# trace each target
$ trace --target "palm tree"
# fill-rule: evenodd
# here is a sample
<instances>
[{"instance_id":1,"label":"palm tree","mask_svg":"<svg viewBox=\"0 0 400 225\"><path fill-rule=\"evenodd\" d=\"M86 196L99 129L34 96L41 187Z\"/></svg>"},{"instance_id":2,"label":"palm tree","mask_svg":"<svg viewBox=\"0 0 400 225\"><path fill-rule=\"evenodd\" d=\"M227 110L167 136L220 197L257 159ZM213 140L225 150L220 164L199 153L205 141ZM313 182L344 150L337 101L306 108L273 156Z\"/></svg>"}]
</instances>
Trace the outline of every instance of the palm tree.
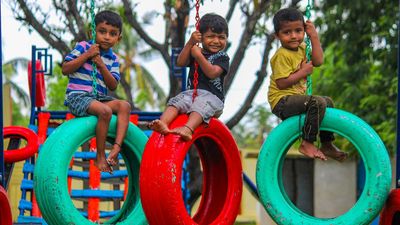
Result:
<instances>
[{"instance_id":1,"label":"palm tree","mask_svg":"<svg viewBox=\"0 0 400 225\"><path fill-rule=\"evenodd\" d=\"M24 58L16 58L4 63L3 66L4 84L2 85L10 85L12 92L13 95L16 95L17 99L21 100L22 105L25 107L29 107L30 101L30 97L22 87L15 83L12 79L12 78L18 74L19 69L27 71L28 59Z\"/></svg>"},{"instance_id":2,"label":"palm tree","mask_svg":"<svg viewBox=\"0 0 400 225\"><path fill-rule=\"evenodd\" d=\"M128 25L124 24L123 26L122 39L115 50L119 56L121 63L120 69L121 79L121 86L117 89L116 94L119 95L123 94L126 99L133 105L141 109L144 109L148 107L160 109L164 105L166 96L163 90L148 70L142 65L135 60L135 56L139 55L146 60L152 58L155 52L153 49L137 53L140 42L140 38ZM132 93L134 89L135 93Z\"/></svg>"}]
</instances>

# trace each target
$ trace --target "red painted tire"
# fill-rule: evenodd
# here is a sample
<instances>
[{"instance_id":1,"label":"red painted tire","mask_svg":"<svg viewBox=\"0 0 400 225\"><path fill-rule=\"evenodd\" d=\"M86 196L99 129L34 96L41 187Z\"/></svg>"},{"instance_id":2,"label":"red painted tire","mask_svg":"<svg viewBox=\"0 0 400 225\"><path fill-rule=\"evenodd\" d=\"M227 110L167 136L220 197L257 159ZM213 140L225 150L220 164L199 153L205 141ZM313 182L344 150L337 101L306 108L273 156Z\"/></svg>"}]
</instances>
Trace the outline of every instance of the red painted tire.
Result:
<instances>
[{"instance_id":1,"label":"red painted tire","mask_svg":"<svg viewBox=\"0 0 400 225\"><path fill-rule=\"evenodd\" d=\"M35 132L27 128L19 126L7 126L9 127L4 127L3 131L4 135L4 139L9 138L18 138L25 139L27 142L26 146L22 148L18 149L9 149L4 151L4 157L5 163L13 163L19 161L25 160L33 156L38 150L38 138Z\"/></svg>"},{"instance_id":2,"label":"red painted tire","mask_svg":"<svg viewBox=\"0 0 400 225\"><path fill-rule=\"evenodd\" d=\"M380 218L379 225L387 225L400 224L400 189L395 189L390 192L390 193L383 209L381 213Z\"/></svg>"},{"instance_id":3,"label":"red painted tire","mask_svg":"<svg viewBox=\"0 0 400 225\"><path fill-rule=\"evenodd\" d=\"M171 134L163 136L154 131L146 145L142 159L140 170L140 190L142 205L148 221L152 225L163 225L180 224L189 225L200 224L204 225L217 224L221 225L226 224L233 225L239 210L242 192L242 170L239 152L236 144L228 128L217 119L212 119L207 127L201 126L195 130L192 141L188 142L183 142L179 136ZM201 160L203 172L203 186L201 203L198 210L192 219L188 213L187 214L182 195L181 182L183 161L189 149L192 144L196 146ZM171 124L171 128L183 125L187 120L187 115L181 115Z\"/></svg>"},{"instance_id":4,"label":"red painted tire","mask_svg":"<svg viewBox=\"0 0 400 225\"><path fill-rule=\"evenodd\" d=\"M12 223L12 214L10 205L6 190L0 185L0 224L3 225L11 225Z\"/></svg>"}]
</instances>

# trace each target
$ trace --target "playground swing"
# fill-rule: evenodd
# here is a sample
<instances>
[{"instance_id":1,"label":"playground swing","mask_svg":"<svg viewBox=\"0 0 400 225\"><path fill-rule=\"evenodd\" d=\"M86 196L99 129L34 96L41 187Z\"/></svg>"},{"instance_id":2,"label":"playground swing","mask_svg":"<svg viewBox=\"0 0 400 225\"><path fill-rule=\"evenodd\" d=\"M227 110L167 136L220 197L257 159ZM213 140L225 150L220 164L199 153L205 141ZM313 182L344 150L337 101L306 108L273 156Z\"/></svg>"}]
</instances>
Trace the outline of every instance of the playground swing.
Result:
<instances>
[{"instance_id":1,"label":"playground swing","mask_svg":"<svg viewBox=\"0 0 400 225\"><path fill-rule=\"evenodd\" d=\"M146 145L140 168L140 192L144 211L150 224L233 224L239 211L242 191L242 173L240 155L236 144L228 128L217 119L212 118L207 127L202 125L195 129L191 141L183 142L179 135L172 134L162 135L154 131ZM193 144L197 148L200 158L203 171L203 184L201 201L198 209L192 219L188 213L183 200L181 184L182 166L186 155ZM171 129L184 125L188 119L188 115L180 115L170 125ZM199 22L199 0L196 0L196 21ZM196 98L196 88L192 99Z\"/></svg>"},{"instance_id":2,"label":"playground swing","mask_svg":"<svg viewBox=\"0 0 400 225\"><path fill-rule=\"evenodd\" d=\"M284 225L291 224L319 225L338 224L369 224L379 213L386 199L390 189L391 179L391 167L387 151L382 141L379 136L368 124L358 117L347 112L338 109L328 108L326 112L320 128L321 130L330 131L339 134L351 142L356 148L364 162L366 174L364 190L361 195L353 207L343 214L333 218L317 218L306 214L296 207L291 201L285 191L282 178L282 169L285 156L289 148L301 134L299 127L299 121L301 122L300 126L304 126L304 115L296 116L287 119L272 130L267 139L262 146L257 163L256 181L261 201L264 207L276 223ZM311 5L309 0L306 14L309 19ZM311 79L308 75L308 85L311 85ZM308 89L308 94L311 94L311 89Z\"/></svg>"},{"instance_id":3,"label":"playground swing","mask_svg":"<svg viewBox=\"0 0 400 225\"><path fill-rule=\"evenodd\" d=\"M68 190L68 169L72 158L76 150L83 144L95 136L95 129L98 119L94 116L90 116L68 120L60 125L49 137L44 144L39 155L35 168L34 177L34 187L38 204L44 218L48 224L56 224L60 225L75 224L83 225L85 224L94 224L84 217L80 211L74 206ZM128 192L125 199L122 207L118 213L105 222L106 224L137 225L147 224L142 208L139 195L139 167L143 150L148 137L135 125L129 124L126 136L120 153L126 164L126 168L129 180ZM107 141L112 141L115 137L117 124L115 116L112 116L107 137ZM94 31L94 0L91 0L92 32ZM93 81L93 90L96 91L96 79L92 73Z\"/></svg>"}]
</instances>

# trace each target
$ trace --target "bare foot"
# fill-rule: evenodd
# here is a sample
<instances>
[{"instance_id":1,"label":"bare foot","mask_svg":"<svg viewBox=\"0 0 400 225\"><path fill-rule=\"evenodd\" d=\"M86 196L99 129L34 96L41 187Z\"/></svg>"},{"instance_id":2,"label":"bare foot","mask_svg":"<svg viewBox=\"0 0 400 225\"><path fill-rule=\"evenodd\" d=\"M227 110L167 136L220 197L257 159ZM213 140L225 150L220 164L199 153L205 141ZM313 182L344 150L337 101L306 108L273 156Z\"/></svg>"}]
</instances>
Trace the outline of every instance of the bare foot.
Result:
<instances>
[{"instance_id":1,"label":"bare foot","mask_svg":"<svg viewBox=\"0 0 400 225\"><path fill-rule=\"evenodd\" d=\"M168 127L163 121L157 119L152 121L148 124L148 126L149 128L155 131L160 133L161 134L166 134L170 133L170 131Z\"/></svg>"},{"instance_id":2,"label":"bare foot","mask_svg":"<svg viewBox=\"0 0 400 225\"><path fill-rule=\"evenodd\" d=\"M112 174L113 170L111 166L110 166L105 158L99 159L100 158L96 158L95 162L95 166L102 172L110 172L108 173Z\"/></svg>"},{"instance_id":3,"label":"bare foot","mask_svg":"<svg viewBox=\"0 0 400 225\"><path fill-rule=\"evenodd\" d=\"M185 141L190 141L192 139L192 135L194 131L193 129L186 125L180 127L178 127L172 130L171 133L177 134L181 136L181 138Z\"/></svg>"},{"instance_id":4,"label":"bare foot","mask_svg":"<svg viewBox=\"0 0 400 225\"><path fill-rule=\"evenodd\" d=\"M121 145L117 143L114 143L113 147L111 151L106 160L107 162L111 167L117 165L119 163L118 156L119 153L121 149Z\"/></svg>"},{"instance_id":5,"label":"bare foot","mask_svg":"<svg viewBox=\"0 0 400 225\"><path fill-rule=\"evenodd\" d=\"M335 146L332 142L324 142L326 143L322 143L321 150L325 155L337 161L342 162L348 157L348 155L347 153L342 151Z\"/></svg>"},{"instance_id":6,"label":"bare foot","mask_svg":"<svg viewBox=\"0 0 400 225\"><path fill-rule=\"evenodd\" d=\"M326 156L320 151L311 143L303 140L300 146L299 151L301 153L306 156L310 158L317 158L325 161L326 160L327 160Z\"/></svg>"}]
</instances>

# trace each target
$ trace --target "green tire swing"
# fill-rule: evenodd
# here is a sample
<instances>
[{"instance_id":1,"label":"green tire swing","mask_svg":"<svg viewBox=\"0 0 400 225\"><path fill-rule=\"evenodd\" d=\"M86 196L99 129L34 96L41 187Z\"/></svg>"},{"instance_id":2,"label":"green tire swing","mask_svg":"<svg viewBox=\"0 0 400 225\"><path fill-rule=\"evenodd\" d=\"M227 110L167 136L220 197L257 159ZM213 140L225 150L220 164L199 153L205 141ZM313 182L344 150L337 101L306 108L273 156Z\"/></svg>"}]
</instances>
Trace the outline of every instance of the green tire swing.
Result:
<instances>
[{"instance_id":1,"label":"green tire swing","mask_svg":"<svg viewBox=\"0 0 400 225\"><path fill-rule=\"evenodd\" d=\"M336 133L344 137L353 144L364 162L366 174L364 190L361 195L353 207L343 214L333 218L317 218L304 213L293 204L287 195L284 188L282 178L282 168L285 156L290 147L300 135L299 120L301 128L304 124L304 115L300 116L295 116L287 119L273 129L269 136L262 146L257 163L256 179L261 201L264 207L272 218L277 224L286 225L291 224L295 225L299 224L306 225L328 225L369 224L379 213L384 204L390 190L391 180L391 168L388 153L383 143L378 135L370 126L357 116L338 109L327 108L327 110L320 129Z\"/></svg>"},{"instance_id":2,"label":"green tire swing","mask_svg":"<svg viewBox=\"0 0 400 225\"><path fill-rule=\"evenodd\" d=\"M74 205L70 197L67 187L67 175L70 161L74 153L80 146L91 138L95 136L95 129L98 119L94 116L89 116L66 121L51 134L42 147L36 164L34 174L34 189L39 207L46 222L51 225L68 225L72 224L81 225L91 225L95 224L84 217ZM147 224L140 200L139 193L139 167L143 150L148 138L139 128L130 123L128 129L123 145L123 149L120 153L125 161L129 182L128 193L123 205L118 214L108 220L103 224L135 225ZM115 139L116 129L116 118L113 114L108 131L108 138Z\"/></svg>"}]
</instances>

